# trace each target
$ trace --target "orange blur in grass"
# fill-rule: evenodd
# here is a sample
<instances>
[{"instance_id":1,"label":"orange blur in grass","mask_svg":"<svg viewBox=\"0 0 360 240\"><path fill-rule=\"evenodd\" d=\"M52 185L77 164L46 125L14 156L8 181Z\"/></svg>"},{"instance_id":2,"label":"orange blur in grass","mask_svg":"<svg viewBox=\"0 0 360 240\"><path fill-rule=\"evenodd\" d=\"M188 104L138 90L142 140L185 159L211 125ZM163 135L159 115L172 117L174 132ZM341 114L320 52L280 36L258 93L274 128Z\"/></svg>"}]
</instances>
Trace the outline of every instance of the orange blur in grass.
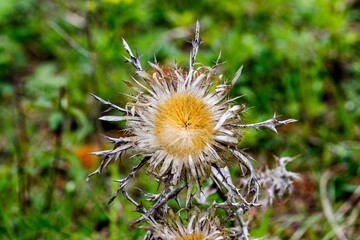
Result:
<instances>
[{"instance_id":1,"label":"orange blur in grass","mask_svg":"<svg viewBox=\"0 0 360 240\"><path fill-rule=\"evenodd\" d=\"M98 161L98 157L89 153L93 152L98 151L102 148L97 144L84 144L75 150L75 154L79 160L81 164L82 168L86 169L87 170L93 169L93 167Z\"/></svg>"}]
</instances>

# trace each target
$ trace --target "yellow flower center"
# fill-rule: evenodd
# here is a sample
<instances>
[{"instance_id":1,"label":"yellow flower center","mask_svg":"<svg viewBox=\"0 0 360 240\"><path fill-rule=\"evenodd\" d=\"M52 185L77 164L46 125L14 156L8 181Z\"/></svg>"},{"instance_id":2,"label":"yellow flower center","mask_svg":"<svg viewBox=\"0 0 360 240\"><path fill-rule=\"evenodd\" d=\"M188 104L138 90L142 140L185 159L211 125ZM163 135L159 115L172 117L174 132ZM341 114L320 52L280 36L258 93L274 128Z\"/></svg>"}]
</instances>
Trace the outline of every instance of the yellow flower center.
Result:
<instances>
[{"instance_id":1,"label":"yellow flower center","mask_svg":"<svg viewBox=\"0 0 360 240\"><path fill-rule=\"evenodd\" d=\"M189 155L195 156L205 149L207 143L212 143L214 123L210 109L204 103L201 98L185 93L176 93L160 105L155 116L155 133L159 145L162 146L167 153L182 159L187 159Z\"/></svg>"},{"instance_id":2,"label":"yellow flower center","mask_svg":"<svg viewBox=\"0 0 360 240\"><path fill-rule=\"evenodd\" d=\"M187 235L183 237L176 239L179 240L203 240L204 238L204 236L200 234L189 234L191 235Z\"/></svg>"}]
</instances>

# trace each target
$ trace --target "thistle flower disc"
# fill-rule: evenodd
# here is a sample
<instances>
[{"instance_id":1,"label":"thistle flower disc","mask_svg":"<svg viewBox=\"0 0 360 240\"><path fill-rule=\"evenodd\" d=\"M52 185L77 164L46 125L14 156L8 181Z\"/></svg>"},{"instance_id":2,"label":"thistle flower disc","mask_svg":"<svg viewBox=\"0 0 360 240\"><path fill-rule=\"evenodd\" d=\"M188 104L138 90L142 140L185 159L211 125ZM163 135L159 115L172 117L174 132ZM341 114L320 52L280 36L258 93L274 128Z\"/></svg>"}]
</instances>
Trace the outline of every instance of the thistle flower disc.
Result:
<instances>
[{"instance_id":1,"label":"thistle flower disc","mask_svg":"<svg viewBox=\"0 0 360 240\"><path fill-rule=\"evenodd\" d=\"M212 112L210 110L200 97L183 92L185 93L175 93L162 103L155 114L155 125L154 132L157 137L156 140L158 145L162 147L166 153L179 160L180 161L186 162L190 154L194 158L198 157L201 152L205 149L207 144L211 144L213 140L214 134L213 129L215 125Z\"/></svg>"}]
</instances>

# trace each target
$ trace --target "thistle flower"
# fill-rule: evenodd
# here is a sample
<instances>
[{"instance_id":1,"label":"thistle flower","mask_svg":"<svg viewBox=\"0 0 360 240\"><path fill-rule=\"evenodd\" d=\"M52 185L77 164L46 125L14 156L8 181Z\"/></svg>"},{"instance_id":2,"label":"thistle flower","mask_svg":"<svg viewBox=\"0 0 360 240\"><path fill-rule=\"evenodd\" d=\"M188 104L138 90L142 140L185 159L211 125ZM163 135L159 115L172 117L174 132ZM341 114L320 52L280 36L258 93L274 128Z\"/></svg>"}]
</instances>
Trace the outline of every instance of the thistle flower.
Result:
<instances>
[{"instance_id":1,"label":"thistle flower","mask_svg":"<svg viewBox=\"0 0 360 240\"><path fill-rule=\"evenodd\" d=\"M124 109L93 95L97 100L109 106L109 110L119 110L123 116L101 116L100 120L111 121L126 121L128 137L113 138L107 137L114 145L113 149L94 153L95 155L102 156L103 160L97 170L88 177L98 173L114 159L116 160L122 152L130 149L143 158L141 162L127 178L118 181L120 185L111 202L126 186L135 173L147 163L147 174L155 176L160 182L165 181L174 186L183 178L188 184L188 190L187 199L190 199L192 185L194 181L200 193L201 187L200 181L206 181L211 173L227 165L227 158L234 158L250 172L249 187L254 194L252 202L256 201L258 188L254 171L246 153L236 148L241 139L243 128L253 128L266 127L276 131L276 126L294 121L293 119L278 121L275 114L272 119L256 124L242 125L240 114L246 110L244 105L237 105L233 102L240 97L228 99L228 94L240 76L242 69L242 65L230 82L216 72L216 68L220 65L220 55L213 67L197 64L195 69L195 61L200 43L199 38L199 25L197 21L195 39L192 43L193 49L190 55L190 64L188 72L176 66L172 69L162 69L157 62L149 63L153 70L148 72L143 70L138 54L134 55L124 39L123 44L130 57L125 57L136 69L136 74L144 80L146 85L134 78L138 86L135 86L128 81L124 81L127 85L137 92L137 95L127 95L133 100L127 103ZM236 190L232 190L233 197L243 199Z\"/></svg>"},{"instance_id":2,"label":"thistle flower","mask_svg":"<svg viewBox=\"0 0 360 240\"><path fill-rule=\"evenodd\" d=\"M215 210L214 208L209 217L207 212L202 212L197 208L195 208L196 212L194 215L191 211L188 211L188 217L186 225L180 216L176 217L172 210L168 211L168 215L172 223L160 224L152 220L148 219L148 223L150 223L151 227L146 227L142 226L141 228L149 230L152 232L153 236L159 238L158 240L216 240L227 239L231 232L230 230L222 227L219 220L215 215Z\"/></svg>"}]
</instances>

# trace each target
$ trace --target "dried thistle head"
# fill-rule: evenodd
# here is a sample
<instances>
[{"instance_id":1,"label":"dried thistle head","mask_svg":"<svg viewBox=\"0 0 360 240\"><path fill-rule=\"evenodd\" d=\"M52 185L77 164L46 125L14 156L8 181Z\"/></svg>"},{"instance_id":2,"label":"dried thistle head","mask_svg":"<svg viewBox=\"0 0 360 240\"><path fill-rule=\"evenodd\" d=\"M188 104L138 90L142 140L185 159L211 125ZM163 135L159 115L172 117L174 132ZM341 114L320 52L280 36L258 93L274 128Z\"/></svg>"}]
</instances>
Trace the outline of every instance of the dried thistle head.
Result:
<instances>
[{"instance_id":1,"label":"dried thistle head","mask_svg":"<svg viewBox=\"0 0 360 240\"><path fill-rule=\"evenodd\" d=\"M159 240L215 240L228 239L227 236L230 236L231 232L229 229L222 227L219 220L215 215L215 209L212 210L210 214L207 212L202 212L197 208L195 208L195 214L188 209L188 216L186 220L183 220L180 216L180 212L177 217L171 209L168 214L169 221L164 224L160 224L152 220L148 219L148 223L150 224L150 227L141 227L145 229L152 231L155 237Z\"/></svg>"},{"instance_id":2,"label":"dried thistle head","mask_svg":"<svg viewBox=\"0 0 360 240\"><path fill-rule=\"evenodd\" d=\"M116 159L123 151L131 149L138 155L145 157L148 163L147 174L154 175L160 182L166 179L173 185L177 184L181 178L188 180L189 184L195 183L199 191L201 187L200 181L206 181L210 174L212 165L223 167L228 163L224 160L226 154L231 153L242 162L245 157L236 147L240 140L242 135L241 129L248 125L241 125L240 114L245 111L245 106L233 104L236 99L226 99L230 91L241 74L242 66L231 81L223 80L221 75L216 74L216 69L219 65L219 58L213 67L205 66L201 64L194 68L194 64L199 45L199 24L197 23L196 35L190 61L190 67L188 71L176 68L163 70L157 63L148 63L153 68L152 75L142 69L139 57L133 55L127 43L123 41L124 47L131 57L126 59L137 69L136 74L146 81L145 85L134 79L138 87L124 80L126 84L137 92L136 96L127 95L133 100L127 103L126 108L121 108L95 96L98 100L123 113L123 116L101 116L100 120L111 121L126 121L128 136L123 138L107 138L115 144L112 150L93 153L104 157L104 161L95 173L100 172L112 159ZM275 126L292 121L278 121L274 118L274 122L264 126L275 130Z\"/></svg>"},{"instance_id":3,"label":"dried thistle head","mask_svg":"<svg viewBox=\"0 0 360 240\"><path fill-rule=\"evenodd\" d=\"M118 106L93 95L99 101L109 106L109 110L118 110L123 116L103 116L99 119L106 121L126 121L128 135L126 137L114 138L107 137L114 145L113 149L92 153L103 158L99 168L88 177L100 172L113 160L118 158L123 151L132 150L135 156L141 156L142 160L125 179L117 180L120 184L110 203L120 192L139 209L142 213L146 212L141 204L136 203L126 192L126 187L130 180L143 166L147 165L147 174L155 176L158 182L165 182L165 190L159 195L153 208L147 211L147 218L161 206L165 206L168 199L164 199L170 185L177 185L182 179L187 189L187 207L191 205L193 183L196 184L198 194L202 193L202 187L201 182L207 180L210 175L219 188L227 188L227 200L223 203L212 205L216 208L236 211L241 208L245 212L257 203L259 187L255 172L250 161L251 157L242 150L236 147L242 138L243 128L255 128L266 127L276 132L276 126L296 121L292 119L278 121L276 115L272 118L263 122L252 124L242 124L240 114L246 110L244 104L236 105L234 101L240 97L229 99L228 94L240 76L242 69L242 65L231 80L223 79L222 74L217 73L216 69L219 65L221 53L214 66L205 66L201 64L194 64L200 43L199 38L200 27L197 21L195 39L192 43L193 49L190 55L189 70L179 69L176 64L174 68L166 67L162 68L155 59L154 63L148 62L152 69L148 71L143 70L138 55L134 55L124 39L123 44L129 56L124 58L136 68L136 74L144 80L143 82L133 78L138 87L125 80L127 85L138 93L134 95L128 95L131 99L124 108ZM240 190L234 186L226 167L228 163L226 159L234 159L248 176L246 180L247 196L243 197Z\"/></svg>"},{"instance_id":4,"label":"dried thistle head","mask_svg":"<svg viewBox=\"0 0 360 240\"><path fill-rule=\"evenodd\" d=\"M101 120L116 121L126 120L129 136L116 140L122 144L107 153L114 154L131 148L137 153L143 156L149 156L147 173L155 176L160 180L166 176L171 178L171 184L176 185L182 177L188 176L190 181L199 184L198 180L206 181L210 173L211 163L224 167L226 163L221 155L230 147L234 148L238 143L241 137L241 133L235 124L240 122L239 114L245 110L245 106L232 105L232 100L223 101L239 76L241 68L232 83L222 82L220 77L219 82L213 91L209 90L214 83L214 77L215 67L201 66L194 70L187 72L176 69L172 69L166 74L158 65L150 64L156 71L152 76L143 70L138 70L137 74L145 79L148 84L149 88L138 82L143 90L126 83L137 91L138 95L132 96L133 100L127 104L126 116L102 116Z\"/></svg>"},{"instance_id":5,"label":"dried thistle head","mask_svg":"<svg viewBox=\"0 0 360 240\"><path fill-rule=\"evenodd\" d=\"M134 54L124 39L123 44L129 56L124 58L136 68L136 73L144 82L133 78L136 85L123 81L138 94L128 95L131 100L123 108L92 95L96 99L109 107L109 110L117 110L123 114L119 116L103 116L99 119L106 121L126 121L126 137L115 138L105 137L114 144L113 149L92 153L103 158L97 170L89 175L87 179L103 170L111 161L115 160L125 151L129 150L142 159L128 176L117 181L120 185L109 203L120 193L136 207L136 211L143 215L133 223L149 222L151 226L144 239L175 240L182 240L248 239L249 234L247 224L242 217L250 208L258 206L259 184L274 191L290 189L292 175L284 169L286 161L280 162L281 166L273 171L265 173L272 176L266 176L256 173L250 161L252 157L237 147L242 137L244 128L256 128L265 127L277 132L276 126L296 121L292 119L278 121L276 114L270 119L259 123L249 124L242 124L240 115L246 110L244 104L236 105L234 101L240 97L229 99L228 94L240 76L242 69L242 65L230 81L224 78L216 70L219 64L221 53L213 67L194 63L199 47L199 24L197 21L195 39L192 43L193 48L190 54L189 70L179 69L176 64L174 68L160 67L155 58L154 63L148 62L152 69L145 72L141 65L139 56ZM129 182L143 166L147 166L146 174L154 176L159 183L164 183L164 190L157 194L140 191L153 205L147 209L129 195L126 188ZM177 219L168 205L169 200L174 199L181 208L180 193L187 188L186 203L188 217L185 222L181 218ZM196 183L198 204L207 204L209 194L220 191L226 200L220 202L213 202L204 214L193 205L193 183ZM227 165L229 159L236 160L244 174L240 188L234 185ZM215 209L222 209L228 214L221 225L215 215ZM230 230L223 228L223 224L235 219L239 224ZM210 176L212 180L211 185L203 189L201 182L206 181ZM273 181L273 176L280 178L286 176L285 181ZM167 214L171 220L171 225L164 218ZM196 215L191 212L195 207Z\"/></svg>"}]
</instances>

